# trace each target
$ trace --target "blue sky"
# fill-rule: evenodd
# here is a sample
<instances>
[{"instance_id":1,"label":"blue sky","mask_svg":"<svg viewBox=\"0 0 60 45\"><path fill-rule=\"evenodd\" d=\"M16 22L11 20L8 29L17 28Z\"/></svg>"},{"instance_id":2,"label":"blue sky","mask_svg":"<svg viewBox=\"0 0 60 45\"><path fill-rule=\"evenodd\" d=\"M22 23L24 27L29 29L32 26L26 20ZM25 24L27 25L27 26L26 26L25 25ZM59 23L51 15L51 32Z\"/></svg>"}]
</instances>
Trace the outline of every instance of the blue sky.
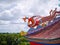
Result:
<instances>
[{"instance_id":1,"label":"blue sky","mask_svg":"<svg viewBox=\"0 0 60 45\"><path fill-rule=\"evenodd\" d=\"M23 30L24 31L28 31L29 27L28 28L27 23L26 23L21 19L25 16L30 17L34 15L48 16L49 14L50 9L51 9L55 10L53 9L57 7L58 9L59 10L60 10L59 3L60 5L60 1L58 0L0 0L0 33L7 32L11 33L16 32L14 33L19 32Z\"/></svg>"}]
</instances>

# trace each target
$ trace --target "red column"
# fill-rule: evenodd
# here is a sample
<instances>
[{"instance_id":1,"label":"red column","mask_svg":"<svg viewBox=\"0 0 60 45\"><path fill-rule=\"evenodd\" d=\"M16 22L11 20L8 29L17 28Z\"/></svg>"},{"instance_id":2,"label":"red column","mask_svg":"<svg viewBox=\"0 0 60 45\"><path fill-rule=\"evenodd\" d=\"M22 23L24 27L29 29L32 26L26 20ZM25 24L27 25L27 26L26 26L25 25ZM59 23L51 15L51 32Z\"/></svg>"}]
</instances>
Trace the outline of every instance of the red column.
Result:
<instances>
[{"instance_id":1,"label":"red column","mask_svg":"<svg viewBox=\"0 0 60 45\"><path fill-rule=\"evenodd\" d=\"M33 42L30 42L30 45L44 45L42 44L37 43Z\"/></svg>"}]
</instances>

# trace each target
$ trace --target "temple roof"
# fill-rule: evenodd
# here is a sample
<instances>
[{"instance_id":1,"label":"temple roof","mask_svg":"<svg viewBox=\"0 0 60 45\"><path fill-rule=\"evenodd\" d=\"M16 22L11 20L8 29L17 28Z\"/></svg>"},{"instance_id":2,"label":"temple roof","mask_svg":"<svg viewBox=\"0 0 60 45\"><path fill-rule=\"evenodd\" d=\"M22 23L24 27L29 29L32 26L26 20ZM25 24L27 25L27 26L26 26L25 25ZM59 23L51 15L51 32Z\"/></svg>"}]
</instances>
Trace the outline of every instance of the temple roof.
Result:
<instances>
[{"instance_id":1,"label":"temple roof","mask_svg":"<svg viewBox=\"0 0 60 45\"><path fill-rule=\"evenodd\" d=\"M27 35L26 36L27 39L32 41L36 41L39 42L43 40L49 40L60 39L60 17L57 18L52 21L54 22L52 22L46 26L42 28L39 28L35 30L30 30L32 31L29 30ZM59 41L60 43L60 40ZM57 42L58 42L58 41L57 40Z\"/></svg>"}]
</instances>

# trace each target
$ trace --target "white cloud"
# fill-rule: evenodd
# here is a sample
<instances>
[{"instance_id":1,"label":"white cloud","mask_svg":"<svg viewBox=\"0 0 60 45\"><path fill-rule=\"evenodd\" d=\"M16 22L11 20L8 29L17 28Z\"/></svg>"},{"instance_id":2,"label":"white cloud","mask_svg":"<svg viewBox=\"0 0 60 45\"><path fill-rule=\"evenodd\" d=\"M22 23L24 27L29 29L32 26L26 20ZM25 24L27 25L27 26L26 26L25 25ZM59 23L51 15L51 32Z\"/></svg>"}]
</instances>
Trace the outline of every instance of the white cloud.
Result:
<instances>
[{"instance_id":1,"label":"white cloud","mask_svg":"<svg viewBox=\"0 0 60 45\"><path fill-rule=\"evenodd\" d=\"M10 24L10 21L6 21L0 20L0 25L3 25Z\"/></svg>"},{"instance_id":2,"label":"white cloud","mask_svg":"<svg viewBox=\"0 0 60 45\"><path fill-rule=\"evenodd\" d=\"M10 31L10 32L20 32L21 30L27 31L30 28L27 27L27 23L24 23L24 21L22 19L24 16L30 17L34 15L48 16L49 15L49 12L51 9L54 9L56 7L58 8L59 11L60 7L58 6L59 1L58 0L2 0L2 1L0 1L0 29L1 31L0 32L9 32ZM3 25L1 25L2 23ZM5 25L5 24L7 24ZM1 29L3 29L1 30ZM3 31L2 31L3 30Z\"/></svg>"}]
</instances>

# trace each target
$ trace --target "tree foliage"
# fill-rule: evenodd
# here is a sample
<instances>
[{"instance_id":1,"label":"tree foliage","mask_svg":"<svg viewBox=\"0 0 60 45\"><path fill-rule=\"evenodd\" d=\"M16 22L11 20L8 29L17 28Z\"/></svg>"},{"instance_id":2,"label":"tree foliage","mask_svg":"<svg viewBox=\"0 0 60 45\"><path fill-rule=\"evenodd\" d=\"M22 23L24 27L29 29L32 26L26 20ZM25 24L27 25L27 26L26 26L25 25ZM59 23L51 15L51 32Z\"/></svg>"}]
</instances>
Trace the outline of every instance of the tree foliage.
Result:
<instances>
[{"instance_id":1,"label":"tree foliage","mask_svg":"<svg viewBox=\"0 0 60 45\"><path fill-rule=\"evenodd\" d=\"M20 33L0 33L0 45L8 45L10 42L10 45L29 45L29 43L24 36L21 36Z\"/></svg>"}]
</instances>

